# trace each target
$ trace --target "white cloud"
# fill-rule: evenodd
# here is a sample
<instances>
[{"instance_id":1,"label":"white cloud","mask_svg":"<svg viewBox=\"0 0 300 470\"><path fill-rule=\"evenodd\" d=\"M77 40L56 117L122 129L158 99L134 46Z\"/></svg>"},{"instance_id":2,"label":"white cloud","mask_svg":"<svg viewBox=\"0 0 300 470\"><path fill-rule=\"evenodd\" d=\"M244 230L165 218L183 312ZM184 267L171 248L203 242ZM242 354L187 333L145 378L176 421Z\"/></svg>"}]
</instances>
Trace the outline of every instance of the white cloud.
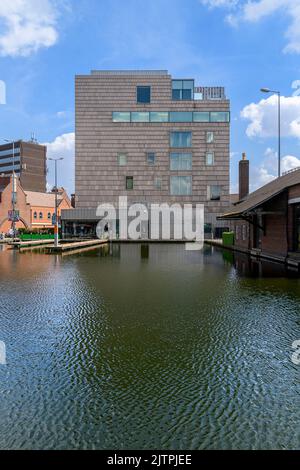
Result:
<instances>
[{"instance_id":1,"label":"white cloud","mask_svg":"<svg viewBox=\"0 0 300 470\"><path fill-rule=\"evenodd\" d=\"M250 123L246 130L248 137L260 136L261 137L269 137L276 136L278 131L278 120L277 116L278 110L278 99L277 95L272 95L266 99L263 99L257 103L252 103L244 107L241 113L241 117L250 121ZM300 138L300 96L287 97L281 96L281 130L282 136Z\"/></svg>"},{"instance_id":2,"label":"white cloud","mask_svg":"<svg viewBox=\"0 0 300 470\"><path fill-rule=\"evenodd\" d=\"M0 5L0 55L13 57L20 56L27 56L39 50L40 48L53 46L58 40L57 22L58 18L58 4L57 0L1 0ZM65 5L64 1L60 3L60 7Z\"/></svg>"},{"instance_id":3,"label":"white cloud","mask_svg":"<svg viewBox=\"0 0 300 470\"><path fill-rule=\"evenodd\" d=\"M47 146L47 157L54 158L59 158L63 156L64 160L58 163L58 185L62 186L66 189L69 194L74 192L74 176L75 168L74 170L75 140L75 133L68 133L62 135L55 138L52 142L42 144ZM54 185L54 163L50 161L48 163L48 185L53 188Z\"/></svg>"},{"instance_id":4,"label":"white cloud","mask_svg":"<svg viewBox=\"0 0 300 470\"><path fill-rule=\"evenodd\" d=\"M250 179L251 181L250 188L251 192L268 183L277 177L278 165L278 154L271 148L267 148L265 152L263 157L262 162L259 166L254 166L251 170L251 175ZM296 168L300 167L300 158L290 155L285 155L281 160L281 172L283 173Z\"/></svg>"},{"instance_id":5,"label":"white cloud","mask_svg":"<svg viewBox=\"0 0 300 470\"><path fill-rule=\"evenodd\" d=\"M290 21L289 25L285 33L288 43L284 50L285 53L300 53L300 4L299 0L226 0L200 0L202 4L212 7L223 7L233 9L232 13L226 15L226 21L233 26L236 26L243 21L248 22L257 22L275 13L278 13L289 16Z\"/></svg>"}]
</instances>

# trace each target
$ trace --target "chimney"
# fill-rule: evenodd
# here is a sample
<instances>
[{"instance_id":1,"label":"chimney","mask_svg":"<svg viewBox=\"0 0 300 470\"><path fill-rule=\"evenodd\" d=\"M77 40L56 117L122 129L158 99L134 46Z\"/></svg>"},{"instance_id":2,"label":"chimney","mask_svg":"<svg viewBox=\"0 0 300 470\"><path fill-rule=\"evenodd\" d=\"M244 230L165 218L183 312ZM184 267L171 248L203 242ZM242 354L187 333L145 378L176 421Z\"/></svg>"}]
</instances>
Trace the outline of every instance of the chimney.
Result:
<instances>
[{"instance_id":1,"label":"chimney","mask_svg":"<svg viewBox=\"0 0 300 470\"><path fill-rule=\"evenodd\" d=\"M74 209L75 207L75 194L71 194L71 205Z\"/></svg>"},{"instance_id":2,"label":"chimney","mask_svg":"<svg viewBox=\"0 0 300 470\"><path fill-rule=\"evenodd\" d=\"M246 155L244 152L242 155L242 160L239 161L239 199L242 199L246 197L249 193L249 160L247 160Z\"/></svg>"}]
</instances>

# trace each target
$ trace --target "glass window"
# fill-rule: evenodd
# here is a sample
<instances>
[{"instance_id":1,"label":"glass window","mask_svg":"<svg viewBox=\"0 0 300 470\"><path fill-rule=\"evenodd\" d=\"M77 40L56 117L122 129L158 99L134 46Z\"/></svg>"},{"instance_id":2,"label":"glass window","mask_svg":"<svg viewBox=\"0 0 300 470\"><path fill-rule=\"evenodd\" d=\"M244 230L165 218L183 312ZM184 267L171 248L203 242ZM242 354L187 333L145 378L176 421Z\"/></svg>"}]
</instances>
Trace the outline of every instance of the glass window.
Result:
<instances>
[{"instance_id":1,"label":"glass window","mask_svg":"<svg viewBox=\"0 0 300 470\"><path fill-rule=\"evenodd\" d=\"M192 132L187 132L175 131L170 133L170 146L173 147L191 147L192 143Z\"/></svg>"},{"instance_id":2,"label":"glass window","mask_svg":"<svg viewBox=\"0 0 300 470\"><path fill-rule=\"evenodd\" d=\"M160 112L150 112L150 121L153 122L168 122L169 120L169 112L165 112L164 111Z\"/></svg>"},{"instance_id":3,"label":"glass window","mask_svg":"<svg viewBox=\"0 0 300 470\"><path fill-rule=\"evenodd\" d=\"M150 103L151 99L151 87L149 86L137 86L137 103Z\"/></svg>"},{"instance_id":4,"label":"glass window","mask_svg":"<svg viewBox=\"0 0 300 470\"><path fill-rule=\"evenodd\" d=\"M196 122L210 122L210 113L208 112L193 112L193 121Z\"/></svg>"},{"instance_id":5,"label":"glass window","mask_svg":"<svg viewBox=\"0 0 300 470\"><path fill-rule=\"evenodd\" d=\"M213 165L214 165L214 153L212 152L207 152L206 155L206 165L210 166Z\"/></svg>"},{"instance_id":6,"label":"glass window","mask_svg":"<svg viewBox=\"0 0 300 470\"><path fill-rule=\"evenodd\" d=\"M192 154L190 153L171 153L170 156L170 169L174 171L183 170L189 171L192 170Z\"/></svg>"},{"instance_id":7,"label":"glass window","mask_svg":"<svg viewBox=\"0 0 300 470\"><path fill-rule=\"evenodd\" d=\"M131 115L131 122L149 122L149 112L132 112Z\"/></svg>"},{"instance_id":8,"label":"glass window","mask_svg":"<svg viewBox=\"0 0 300 470\"><path fill-rule=\"evenodd\" d=\"M125 154L119 154L117 158L118 158L118 164L119 166L123 166L127 165L127 155Z\"/></svg>"},{"instance_id":9,"label":"glass window","mask_svg":"<svg viewBox=\"0 0 300 470\"><path fill-rule=\"evenodd\" d=\"M191 112L170 112L170 122L192 122L193 120L193 113Z\"/></svg>"},{"instance_id":10,"label":"glass window","mask_svg":"<svg viewBox=\"0 0 300 470\"><path fill-rule=\"evenodd\" d=\"M213 185L208 187L208 199L211 200L220 200L221 196L221 187L218 185Z\"/></svg>"},{"instance_id":11,"label":"glass window","mask_svg":"<svg viewBox=\"0 0 300 470\"><path fill-rule=\"evenodd\" d=\"M151 152L150 152L146 154L147 159L147 163L150 165L154 165L155 163L155 153Z\"/></svg>"},{"instance_id":12,"label":"glass window","mask_svg":"<svg viewBox=\"0 0 300 470\"><path fill-rule=\"evenodd\" d=\"M113 122L130 122L130 112L113 112Z\"/></svg>"},{"instance_id":13,"label":"glass window","mask_svg":"<svg viewBox=\"0 0 300 470\"><path fill-rule=\"evenodd\" d=\"M171 196L172 195L191 195L192 193L192 177L190 176L171 176L170 181Z\"/></svg>"},{"instance_id":14,"label":"glass window","mask_svg":"<svg viewBox=\"0 0 300 470\"><path fill-rule=\"evenodd\" d=\"M52 219L51 218L51 214L49 211L47 215L48 220Z\"/></svg>"},{"instance_id":15,"label":"glass window","mask_svg":"<svg viewBox=\"0 0 300 470\"><path fill-rule=\"evenodd\" d=\"M206 143L213 143L214 141L214 132L209 131L207 132L206 133Z\"/></svg>"},{"instance_id":16,"label":"glass window","mask_svg":"<svg viewBox=\"0 0 300 470\"><path fill-rule=\"evenodd\" d=\"M192 100L194 97L194 80L172 80L172 99L175 100Z\"/></svg>"},{"instance_id":17,"label":"glass window","mask_svg":"<svg viewBox=\"0 0 300 470\"><path fill-rule=\"evenodd\" d=\"M33 216L35 220L36 218L37 220L37 212L34 212Z\"/></svg>"},{"instance_id":18,"label":"glass window","mask_svg":"<svg viewBox=\"0 0 300 470\"><path fill-rule=\"evenodd\" d=\"M213 122L229 122L229 112L211 112L210 115L210 121Z\"/></svg>"},{"instance_id":19,"label":"glass window","mask_svg":"<svg viewBox=\"0 0 300 470\"><path fill-rule=\"evenodd\" d=\"M41 211L39 214L39 218L42 219L43 217L43 213Z\"/></svg>"},{"instance_id":20,"label":"glass window","mask_svg":"<svg viewBox=\"0 0 300 470\"><path fill-rule=\"evenodd\" d=\"M161 190L162 186L162 179L159 177L158 177L154 179L154 185L155 189Z\"/></svg>"},{"instance_id":21,"label":"glass window","mask_svg":"<svg viewBox=\"0 0 300 470\"><path fill-rule=\"evenodd\" d=\"M126 179L126 190L132 190L133 188L133 177L131 176L127 176Z\"/></svg>"}]
</instances>

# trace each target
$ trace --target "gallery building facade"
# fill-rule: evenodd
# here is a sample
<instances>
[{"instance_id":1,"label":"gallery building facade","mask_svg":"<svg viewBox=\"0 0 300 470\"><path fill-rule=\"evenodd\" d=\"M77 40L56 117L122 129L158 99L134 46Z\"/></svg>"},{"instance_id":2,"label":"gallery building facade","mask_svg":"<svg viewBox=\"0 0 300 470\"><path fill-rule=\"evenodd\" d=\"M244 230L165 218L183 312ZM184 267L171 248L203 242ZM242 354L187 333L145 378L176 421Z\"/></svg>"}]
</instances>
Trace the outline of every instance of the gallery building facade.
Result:
<instances>
[{"instance_id":1,"label":"gallery building facade","mask_svg":"<svg viewBox=\"0 0 300 470\"><path fill-rule=\"evenodd\" d=\"M196 87L193 79L175 79L166 71L94 71L89 75L76 76L76 96L75 211L62 211L63 232L67 235L94 235L97 222L96 210L99 204L112 204L118 208L119 196L127 196L128 204L141 203L147 206L151 204L204 204L206 225L214 230L222 229L224 223L217 218L226 211L229 205L230 104L223 87Z\"/></svg>"}]
</instances>

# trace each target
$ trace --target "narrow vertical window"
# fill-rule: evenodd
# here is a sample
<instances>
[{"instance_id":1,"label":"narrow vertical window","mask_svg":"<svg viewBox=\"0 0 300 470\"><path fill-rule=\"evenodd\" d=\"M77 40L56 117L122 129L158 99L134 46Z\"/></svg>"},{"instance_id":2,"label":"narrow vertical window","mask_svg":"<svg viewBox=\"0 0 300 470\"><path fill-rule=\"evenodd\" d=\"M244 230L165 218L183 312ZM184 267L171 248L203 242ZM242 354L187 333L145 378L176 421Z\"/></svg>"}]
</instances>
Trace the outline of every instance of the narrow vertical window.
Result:
<instances>
[{"instance_id":1,"label":"narrow vertical window","mask_svg":"<svg viewBox=\"0 0 300 470\"><path fill-rule=\"evenodd\" d=\"M133 177L131 176L127 176L126 179L126 190L133 190Z\"/></svg>"}]
</instances>

